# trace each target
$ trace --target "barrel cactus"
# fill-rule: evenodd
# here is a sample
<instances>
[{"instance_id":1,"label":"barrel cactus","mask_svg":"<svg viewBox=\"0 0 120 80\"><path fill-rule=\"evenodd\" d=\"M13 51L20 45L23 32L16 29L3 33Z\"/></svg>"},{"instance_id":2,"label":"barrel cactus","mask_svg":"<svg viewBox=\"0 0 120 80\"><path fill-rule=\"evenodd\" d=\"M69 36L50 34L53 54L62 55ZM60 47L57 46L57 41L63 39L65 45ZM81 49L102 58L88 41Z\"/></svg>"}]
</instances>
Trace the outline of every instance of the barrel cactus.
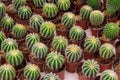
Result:
<instances>
[{"instance_id":1,"label":"barrel cactus","mask_svg":"<svg viewBox=\"0 0 120 80\"><path fill-rule=\"evenodd\" d=\"M87 4L93 8L94 9L98 9L101 5L101 0L87 0Z\"/></svg>"},{"instance_id":2,"label":"barrel cactus","mask_svg":"<svg viewBox=\"0 0 120 80\"><path fill-rule=\"evenodd\" d=\"M108 23L108 25L107 23L103 29L103 32L108 39L112 40L116 38L117 38L117 37L119 33L119 26L115 23Z\"/></svg>"},{"instance_id":3,"label":"barrel cactus","mask_svg":"<svg viewBox=\"0 0 120 80\"><path fill-rule=\"evenodd\" d=\"M6 37L4 33L5 32L0 31L0 46L3 40L4 41Z\"/></svg>"},{"instance_id":4,"label":"barrel cactus","mask_svg":"<svg viewBox=\"0 0 120 80\"><path fill-rule=\"evenodd\" d=\"M16 72L14 68L9 64L3 64L5 65L1 65L0 68L0 76L1 80L14 80L16 75Z\"/></svg>"},{"instance_id":5,"label":"barrel cactus","mask_svg":"<svg viewBox=\"0 0 120 80\"><path fill-rule=\"evenodd\" d=\"M32 52L35 57L38 58L42 59L46 57L48 53L48 48L44 43L40 43L38 42L34 44L32 48Z\"/></svg>"},{"instance_id":6,"label":"barrel cactus","mask_svg":"<svg viewBox=\"0 0 120 80\"><path fill-rule=\"evenodd\" d=\"M46 1L47 0L33 0L34 5L37 7L43 7L43 6Z\"/></svg>"},{"instance_id":7,"label":"barrel cactus","mask_svg":"<svg viewBox=\"0 0 120 80\"><path fill-rule=\"evenodd\" d=\"M13 0L13 4L15 7L17 9L22 6L26 4L26 0Z\"/></svg>"},{"instance_id":8,"label":"barrel cactus","mask_svg":"<svg viewBox=\"0 0 120 80\"><path fill-rule=\"evenodd\" d=\"M39 79L40 75L40 70L38 66L34 64L29 63L29 64L26 65L24 69L24 76L29 80L35 80Z\"/></svg>"},{"instance_id":9,"label":"barrel cactus","mask_svg":"<svg viewBox=\"0 0 120 80\"><path fill-rule=\"evenodd\" d=\"M4 16L5 16L6 12L6 8L4 4L5 3L0 2L0 18Z\"/></svg>"},{"instance_id":10,"label":"barrel cactus","mask_svg":"<svg viewBox=\"0 0 120 80\"><path fill-rule=\"evenodd\" d=\"M55 36L52 43L52 46L55 50L60 51L64 51L66 47L68 44L68 42L66 38L62 36Z\"/></svg>"},{"instance_id":11,"label":"barrel cactus","mask_svg":"<svg viewBox=\"0 0 120 80\"><path fill-rule=\"evenodd\" d=\"M72 26L74 25L76 21L75 16L74 14L70 12L68 12L64 13L64 15L62 17L61 21L65 27L66 26L68 28L74 27Z\"/></svg>"},{"instance_id":12,"label":"barrel cactus","mask_svg":"<svg viewBox=\"0 0 120 80\"><path fill-rule=\"evenodd\" d=\"M41 25L40 32L41 33L43 37L48 38L52 37L52 35L53 37L56 30L56 27L55 26L52 22L46 21L47 22L43 22Z\"/></svg>"},{"instance_id":13,"label":"barrel cactus","mask_svg":"<svg viewBox=\"0 0 120 80\"><path fill-rule=\"evenodd\" d=\"M46 60L47 66L51 69L56 71L57 70L63 67L63 66L65 62L64 57L60 54L62 53L55 52L51 52L47 55Z\"/></svg>"},{"instance_id":14,"label":"barrel cactus","mask_svg":"<svg viewBox=\"0 0 120 80\"><path fill-rule=\"evenodd\" d=\"M95 77L99 72L100 68L99 67L99 63L98 65L97 61L93 60L88 60L84 62L82 66L82 71L85 76L90 77Z\"/></svg>"},{"instance_id":15,"label":"barrel cactus","mask_svg":"<svg viewBox=\"0 0 120 80\"><path fill-rule=\"evenodd\" d=\"M101 43L99 39L93 36L91 37L89 37L85 40L84 45L85 49L89 52L96 52L100 47Z\"/></svg>"}]
</instances>

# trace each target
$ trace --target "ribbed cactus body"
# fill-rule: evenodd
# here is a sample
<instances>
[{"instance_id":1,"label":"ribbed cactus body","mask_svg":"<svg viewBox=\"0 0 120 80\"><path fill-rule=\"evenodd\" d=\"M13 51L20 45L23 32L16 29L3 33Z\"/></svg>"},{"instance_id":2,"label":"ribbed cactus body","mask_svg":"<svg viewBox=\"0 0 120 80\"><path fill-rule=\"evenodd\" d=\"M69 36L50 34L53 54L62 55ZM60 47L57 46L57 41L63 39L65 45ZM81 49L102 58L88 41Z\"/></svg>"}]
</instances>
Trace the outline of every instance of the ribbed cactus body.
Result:
<instances>
[{"instance_id":1,"label":"ribbed cactus body","mask_svg":"<svg viewBox=\"0 0 120 80\"><path fill-rule=\"evenodd\" d=\"M35 6L38 7L43 7L43 6L46 1L47 0L33 0Z\"/></svg>"},{"instance_id":2,"label":"ribbed cactus body","mask_svg":"<svg viewBox=\"0 0 120 80\"><path fill-rule=\"evenodd\" d=\"M0 44L1 46L2 40L3 42L6 37L4 33L5 32L0 31Z\"/></svg>"},{"instance_id":3,"label":"ribbed cactus body","mask_svg":"<svg viewBox=\"0 0 120 80\"><path fill-rule=\"evenodd\" d=\"M59 76L53 73L48 73L44 76L43 80L60 80L60 78L58 77Z\"/></svg>"},{"instance_id":4,"label":"ribbed cactus body","mask_svg":"<svg viewBox=\"0 0 120 80\"><path fill-rule=\"evenodd\" d=\"M93 8L94 9L98 9L101 5L101 0L87 0L87 4Z\"/></svg>"},{"instance_id":5,"label":"ribbed cactus body","mask_svg":"<svg viewBox=\"0 0 120 80\"><path fill-rule=\"evenodd\" d=\"M0 18L4 16L5 16L6 11L6 7L5 7L4 3L0 2Z\"/></svg>"},{"instance_id":6,"label":"ribbed cactus body","mask_svg":"<svg viewBox=\"0 0 120 80\"><path fill-rule=\"evenodd\" d=\"M22 6L26 4L26 0L13 0L13 4L15 7L17 9Z\"/></svg>"}]
</instances>

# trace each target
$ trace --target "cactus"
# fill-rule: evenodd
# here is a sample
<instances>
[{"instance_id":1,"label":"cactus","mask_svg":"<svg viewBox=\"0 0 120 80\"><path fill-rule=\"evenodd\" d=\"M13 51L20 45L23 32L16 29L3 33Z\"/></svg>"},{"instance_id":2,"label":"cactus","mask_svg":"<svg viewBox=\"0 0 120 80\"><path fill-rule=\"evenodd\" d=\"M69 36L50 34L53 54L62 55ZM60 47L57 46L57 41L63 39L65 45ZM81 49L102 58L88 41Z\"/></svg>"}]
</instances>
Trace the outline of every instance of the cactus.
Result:
<instances>
[{"instance_id":1,"label":"cactus","mask_svg":"<svg viewBox=\"0 0 120 80\"><path fill-rule=\"evenodd\" d=\"M87 4L93 8L94 9L99 9L99 8L101 5L101 0L87 0Z\"/></svg>"},{"instance_id":2,"label":"cactus","mask_svg":"<svg viewBox=\"0 0 120 80\"><path fill-rule=\"evenodd\" d=\"M104 59L108 59L112 57L114 54L114 48L111 44L107 43L104 44L100 47L99 52L100 56Z\"/></svg>"},{"instance_id":3,"label":"cactus","mask_svg":"<svg viewBox=\"0 0 120 80\"><path fill-rule=\"evenodd\" d=\"M65 27L66 26L68 28L74 27L72 26L74 25L76 21L75 16L74 14L70 12L68 12L64 13L64 15L62 17L61 21Z\"/></svg>"},{"instance_id":4,"label":"cactus","mask_svg":"<svg viewBox=\"0 0 120 80\"><path fill-rule=\"evenodd\" d=\"M13 28L12 31L16 38L21 38L25 36L27 32L27 31L24 25L20 24L16 24Z\"/></svg>"},{"instance_id":5,"label":"cactus","mask_svg":"<svg viewBox=\"0 0 120 80\"><path fill-rule=\"evenodd\" d=\"M10 52L8 51L16 49L18 48L18 45L16 41L11 38L8 38L4 40L1 44L1 50L6 53L6 52Z\"/></svg>"},{"instance_id":6,"label":"cactus","mask_svg":"<svg viewBox=\"0 0 120 80\"><path fill-rule=\"evenodd\" d=\"M26 0L13 0L13 4L15 7L17 9L22 6L26 4Z\"/></svg>"},{"instance_id":7,"label":"cactus","mask_svg":"<svg viewBox=\"0 0 120 80\"><path fill-rule=\"evenodd\" d=\"M82 50L81 49L78 45L72 44L67 46L65 51L65 55L68 60L69 61L73 63L79 61L82 57Z\"/></svg>"},{"instance_id":8,"label":"cactus","mask_svg":"<svg viewBox=\"0 0 120 80\"><path fill-rule=\"evenodd\" d=\"M21 64L23 60L23 54L20 50L16 49L9 51L6 56L6 59L8 63L14 66L17 66Z\"/></svg>"},{"instance_id":9,"label":"cactus","mask_svg":"<svg viewBox=\"0 0 120 80\"><path fill-rule=\"evenodd\" d=\"M89 19L89 17L90 15L93 10L90 6L87 5L83 6L80 10L80 15L83 20L85 20Z\"/></svg>"},{"instance_id":10,"label":"cactus","mask_svg":"<svg viewBox=\"0 0 120 80\"><path fill-rule=\"evenodd\" d=\"M18 10L18 16L21 17L19 18L23 20L27 20L32 16L32 12L30 7L26 6L21 6Z\"/></svg>"},{"instance_id":11,"label":"cactus","mask_svg":"<svg viewBox=\"0 0 120 80\"><path fill-rule=\"evenodd\" d=\"M62 53L55 52L51 52L47 55L46 62L48 67L53 70L57 70L61 68L63 67L61 66L63 66L65 62L64 57L60 54Z\"/></svg>"},{"instance_id":12,"label":"cactus","mask_svg":"<svg viewBox=\"0 0 120 80\"><path fill-rule=\"evenodd\" d=\"M82 71L85 76L90 77L95 77L99 72L100 68L99 67L99 63L98 65L97 61L93 60L88 60L84 62L82 66Z\"/></svg>"},{"instance_id":13,"label":"cactus","mask_svg":"<svg viewBox=\"0 0 120 80\"><path fill-rule=\"evenodd\" d=\"M45 3L43 7L43 13L44 13L46 17L51 18L55 17L57 15L58 11L58 10L56 5L52 3Z\"/></svg>"},{"instance_id":14,"label":"cactus","mask_svg":"<svg viewBox=\"0 0 120 80\"><path fill-rule=\"evenodd\" d=\"M4 16L5 16L6 11L6 7L5 7L4 3L0 2L0 18Z\"/></svg>"},{"instance_id":15,"label":"cactus","mask_svg":"<svg viewBox=\"0 0 120 80\"><path fill-rule=\"evenodd\" d=\"M37 43L34 44L32 48L32 52L34 56L35 54L35 57L42 59L46 57L48 53L48 48L45 44L37 42Z\"/></svg>"},{"instance_id":16,"label":"cactus","mask_svg":"<svg viewBox=\"0 0 120 80\"><path fill-rule=\"evenodd\" d=\"M55 26L52 22L46 21L47 22L43 22L41 25L40 32L41 33L43 37L48 38L52 37L52 35L53 37L56 30L56 27Z\"/></svg>"},{"instance_id":17,"label":"cactus","mask_svg":"<svg viewBox=\"0 0 120 80\"><path fill-rule=\"evenodd\" d=\"M30 18L29 25L30 23L30 27L32 27L35 31L39 32L41 24L45 21L43 19L40 15L34 15Z\"/></svg>"},{"instance_id":18,"label":"cactus","mask_svg":"<svg viewBox=\"0 0 120 80\"><path fill-rule=\"evenodd\" d=\"M88 38L85 40L84 46L87 51L92 52L96 52L100 47L101 43L99 39L93 36Z\"/></svg>"},{"instance_id":19,"label":"cactus","mask_svg":"<svg viewBox=\"0 0 120 80\"><path fill-rule=\"evenodd\" d=\"M103 32L108 39L112 40L116 38L117 38L117 37L119 33L119 26L115 23L108 23L108 25L107 23L103 29Z\"/></svg>"},{"instance_id":20,"label":"cactus","mask_svg":"<svg viewBox=\"0 0 120 80\"><path fill-rule=\"evenodd\" d=\"M39 79L40 75L40 70L38 66L34 64L30 64L30 63L26 65L24 69L24 76L29 80L35 80Z\"/></svg>"},{"instance_id":21,"label":"cactus","mask_svg":"<svg viewBox=\"0 0 120 80\"><path fill-rule=\"evenodd\" d=\"M31 34L27 34L26 39L26 44L29 49L31 49L34 44L40 41L39 35L35 33L29 33Z\"/></svg>"},{"instance_id":22,"label":"cactus","mask_svg":"<svg viewBox=\"0 0 120 80\"><path fill-rule=\"evenodd\" d=\"M0 46L3 40L4 41L6 37L5 35L1 30L0 33Z\"/></svg>"},{"instance_id":23,"label":"cactus","mask_svg":"<svg viewBox=\"0 0 120 80\"><path fill-rule=\"evenodd\" d=\"M0 76L1 80L14 80L16 75L16 72L14 68L9 64L3 64L5 65L1 65L0 68Z\"/></svg>"},{"instance_id":24,"label":"cactus","mask_svg":"<svg viewBox=\"0 0 120 80\"><path fill-rule=\"evenodd\" d=\"M81 28L78 26L73 26L70 30L69 34L70 38L74 41L79 41L83 39L85 35L85 31Z\"/></svg>"},{"instance_id":25,"label":"cactus","mask_svg":"<svg viewBox=\"0 0 120 80\"><path fill-rule=\"evenodd\" d=\"M68 44L68 42L66 38L61 36L55 36L52 43L52 47L58 51L64 51L66 47Z\"/></svg>"},{"instance_id":26,"label":"cactus","mask_svg":"<svg viewBox=\"0 0 120 80\"><path fill-rule=\"evenodd\" d=\"M102 12L98 10L95 10L91 12L90 16L90 20L91 24L95 26L99 26L103 23L104 19L104 16Z\"/></svg>"},{"instance_id":27,"label":"cactus","mask_svg":"<svg viewBox=\"0 0 120 80\"><path fill-rule=\"evenodd\" d=\"M6 16L4 17L3 17L1 21L1 25L5 31L7 31L11 29L13 29L11 28L15 25L15 21L11 18L12 17Z\"/></svg>"},{"instance_id":28,"label":"cactus","mask_svg":"<svg viewBox=\"0 0 120 80\"><path fill-rule=\"evenodd\" d=\"M37 7L43 7L43 6L46 1L47 0L33 0L34 5Z\"/></svg>"},{"instance_id":29,"label":"cactus","mask_svg":"<svg viewBox=\"0 0 120 80\"><path fill-rule=\"evenodd\" d=\"M103 72L102 73L100 77L100 80L118 80L118 76L117 75L114 71L110 70L106 70Z\"/></svg>"}]
</instances>

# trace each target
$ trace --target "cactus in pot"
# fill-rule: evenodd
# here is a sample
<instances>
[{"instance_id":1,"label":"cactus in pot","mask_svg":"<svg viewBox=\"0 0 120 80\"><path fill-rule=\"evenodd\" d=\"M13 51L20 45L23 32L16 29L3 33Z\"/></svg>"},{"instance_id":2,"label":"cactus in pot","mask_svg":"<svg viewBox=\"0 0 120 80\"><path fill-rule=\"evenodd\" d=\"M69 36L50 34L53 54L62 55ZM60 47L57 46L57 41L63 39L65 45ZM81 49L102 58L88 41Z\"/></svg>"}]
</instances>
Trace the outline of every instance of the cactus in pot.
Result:
<instances>
[{"instance_id":1,"label":"cactus in pot","mask_svg":"<svg viewBox=\"0 0 120 80\"><path fill-rule=\"evenodd\" d=\"M6 7L5 7L4 3L0 2L0 18L4 16L5 16L6 11Z\"/></svg>"},{"instance_id":2,"label":"cactus in pot","mask_svg":"<svg viewBox=\"0 0 120 80\"><path fill-rule=\"evenodd\" d=\"M5 32L0 31L0 46L3 40L4 41L6 37L4 33Z\"/></svg>"},{"instance_id":3,"label":"cactus in pot","mask_svg":"<svg viewBox=\"0 0 120 80\"><path fill-rule=\"evenodd\" d=\"M45 5L46 0L33 0L34 5L37 7L43 7L44 3Z\"/></svg>"},{"instance_id":4,"label":"cactus in pot","mask_svg":"<svg viewBox=\"0 0 120 80\"><path fill-rule=\"evenodd\" d=\"M87 0L87 4L93 8L94 9L98 9L101 5L101 0Z\"/></svg>"},{"instance_id":5,"label":"cactus in pot","mask_svg":"<svg viewBox=\"0 0 120 80\"><path fill-rule=\"evenodd\" d=\"M17 9L22 6L26 4L26 0L13 0L13 4L15 7Z\"/></svg>"}]
</instances>

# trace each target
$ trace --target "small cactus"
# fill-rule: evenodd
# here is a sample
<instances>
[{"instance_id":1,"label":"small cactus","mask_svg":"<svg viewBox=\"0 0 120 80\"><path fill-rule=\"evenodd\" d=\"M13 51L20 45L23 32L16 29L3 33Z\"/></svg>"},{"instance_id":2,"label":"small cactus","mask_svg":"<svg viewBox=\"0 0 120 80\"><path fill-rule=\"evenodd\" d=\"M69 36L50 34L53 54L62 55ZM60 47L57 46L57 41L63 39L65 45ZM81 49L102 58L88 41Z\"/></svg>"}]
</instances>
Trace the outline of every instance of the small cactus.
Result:
<instances>
[{"instance_id":1,"label":"small cactus","mask_svg":"<svg viewBox=\"0 0 120 80\"><path fill-rule=\"evenodd\" d=\"M101 5L101 0L87 0L87 4L93 8L94 9L99 9L99 8Z\"/></svg>"},{"instance_id":2,"label":"small cactus","mask_svg":"<svg viewBox=\"0 0 120 80\"><path fill-rule=\"evenodd\" d=\"M3 40L4 42L5 37L6 38L5 34L1 31L0 32L0 46Z\"/></svg>"},{"instance_id":3,"label":"small cactus","mask_svg":"<svg viewBox=\"0 0 120 80\"><path fill-rule=\"evenodd\" d=\"M26 0L13 0L13 4L15 7L17 9L22 6L26 4Z\"/></svg>"},{"instance_id":4,"label":"small cactus","mask_svg":"<svg viewBox=\"0 0 120 80\"><path fill-rule=\"evenodd\" d=\"M0 18L4 16L5 16L6 11L6 7L5 7L4 3L0 2Z\"/></svg>"},{"instance_id":5,"label":"small cactus","mask_svg":"<svg viewBox=\"0 0 120 80\"><path fill-rule=\"evenodd\" d=\"M33 0L34 5L37 7L43 7L44 3L46 3L46 0Z\"/></svg>"}]
</instances>

